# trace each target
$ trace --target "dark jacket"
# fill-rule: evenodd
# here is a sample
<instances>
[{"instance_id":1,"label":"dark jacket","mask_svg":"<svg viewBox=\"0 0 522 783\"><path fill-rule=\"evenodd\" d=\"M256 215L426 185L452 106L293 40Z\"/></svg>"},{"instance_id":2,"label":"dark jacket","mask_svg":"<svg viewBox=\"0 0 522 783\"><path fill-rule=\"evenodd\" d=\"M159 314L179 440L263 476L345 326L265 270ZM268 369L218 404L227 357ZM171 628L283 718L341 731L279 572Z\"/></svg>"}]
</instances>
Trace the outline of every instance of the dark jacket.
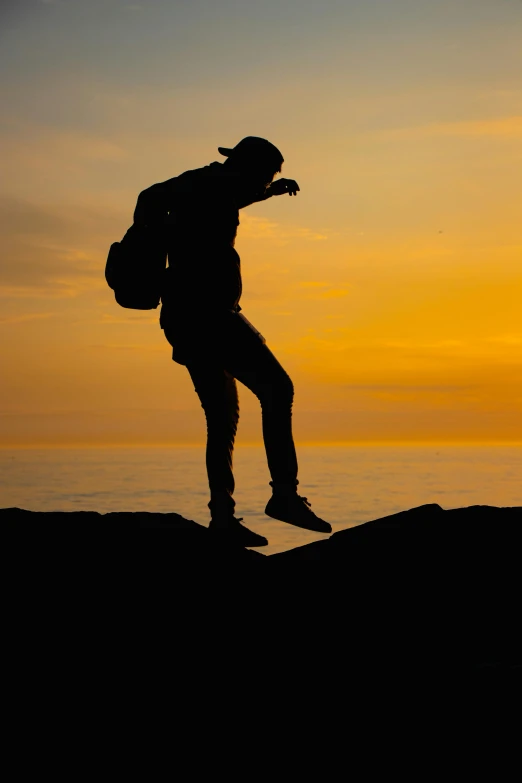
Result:
<instances>
[{"instance_id":1,"label":"dark jacket","mask_svg":"<svg viewBox=\"0 0 522 783\"><path fill-rule=\"evenodd\" d=\"M157 231L163 233L168 253L168 266L162 298L161 326L178 321L180 316L192 308L208 312L234 309L238 306L242 291L240 259L234 247L239 221L239 209L268 197L266 191L238 196L237 177L223 164L216 162L202 168L185 172L179 176L153 186L140 194L134 217L135 223L154 225Z\"/></svg>"}]
</instances>

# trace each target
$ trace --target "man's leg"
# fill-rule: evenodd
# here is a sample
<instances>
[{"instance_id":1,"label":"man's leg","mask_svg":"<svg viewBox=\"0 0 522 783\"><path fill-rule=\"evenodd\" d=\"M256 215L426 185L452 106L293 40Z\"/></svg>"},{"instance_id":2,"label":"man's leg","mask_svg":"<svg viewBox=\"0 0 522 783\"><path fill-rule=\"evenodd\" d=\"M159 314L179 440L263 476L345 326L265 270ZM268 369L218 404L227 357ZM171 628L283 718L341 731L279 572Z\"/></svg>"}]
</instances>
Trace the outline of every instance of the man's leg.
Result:
<instances>
[{"instance_id":1,"label":"man's leg","mask_svg":"<svg viewBox=\"0 0 522 783\"><path fill-rule=\"evenodd\" d=\"M230 374L250 389L260 400L262 411L263 434L269 470L271 474L273 495L266 508L266 513L275 518L304 528L326 533L331 531L331 526L313 513L307 500L297 494L298 466L292 431L292 408L294 391L291 379L269 349L239 318L233 326L225 355L225 367Z\"/></svg>"},{"instance_id":2,"label":"man's leg","mask_svg":"<svg viewBox=\"0 0 522 783\"><path fill-rule=\"evenodd\" d=\"M239 415L239 404L236 381L229 373L219 366L205 362L194 362L186 365L206 416L207 432L206 462L210 491L211 529L219 531L220 535L244 546L262 546L268 543L267 539L244 527L234 516L235 503L233 496L235 485L233 473L233 450Z\"/></svg>"},{"instance_id":3,"label":"man's leg","mask_svg":"<svg viewBox=\"0 0 522 783\"><path fill-rule=\"evenodd\" d=\"M273 486L288 487L294 492L298 482L298 465L292 430L292 409L294 390L291 379L266 345L260 343L244 355L236 355L227 368L231 374L253 392L261 403L263 436L269 470Z\"/></svg>"},{"instance_id":4,"label":"man's leg","mask_svg":"<svg viewBox=\"0 0 522 783\"><path fill-rule=\"evenodd\" d=\"M234 378L221 368L203 363L189 363L187 367L206 417L207 430L206 462L211 498L209 505L211 511L218 511L233 515L235 506L233 496L235 485L233 473L233 450L239 415L239 403L236 382Z\"/></svg>"}]
</instances>

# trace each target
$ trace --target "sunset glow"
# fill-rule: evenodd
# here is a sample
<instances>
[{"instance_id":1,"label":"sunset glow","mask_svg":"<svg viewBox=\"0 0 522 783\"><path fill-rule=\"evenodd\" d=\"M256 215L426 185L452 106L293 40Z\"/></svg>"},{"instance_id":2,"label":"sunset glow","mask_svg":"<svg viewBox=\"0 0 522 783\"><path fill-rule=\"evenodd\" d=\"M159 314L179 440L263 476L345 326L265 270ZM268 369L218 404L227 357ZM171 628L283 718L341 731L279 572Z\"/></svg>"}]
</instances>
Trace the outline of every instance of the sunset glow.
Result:
<instances>
[{"instance_id":1,"label":"sunset glow","mask_svg":"<svg viewBox=\"0 0 522 783\"><path fill-rule=\"evenodd\" d=\"M284 152L283 176L295 178L302 189L296 198L278 197L243 210L236 247L242 259L244 313L262 333L295 384L295 433L297 442L522 442L522 46L522 4L515 0L310 0L220 1L37 0L2 5L0 47L3 70L0 141L3 150L1 167L0 360L2 368L0 446L204 443L205 421L186 369L170 361L171 350L158 324L159 310L142 313L118 307L103 275L107 250L129 227L138 193L150 185L221 158L217 150L251 134L268 138ZM239 443L261 442L259 403L246 389L240 389L242 409Z\"/></svg>"}]
</instances>

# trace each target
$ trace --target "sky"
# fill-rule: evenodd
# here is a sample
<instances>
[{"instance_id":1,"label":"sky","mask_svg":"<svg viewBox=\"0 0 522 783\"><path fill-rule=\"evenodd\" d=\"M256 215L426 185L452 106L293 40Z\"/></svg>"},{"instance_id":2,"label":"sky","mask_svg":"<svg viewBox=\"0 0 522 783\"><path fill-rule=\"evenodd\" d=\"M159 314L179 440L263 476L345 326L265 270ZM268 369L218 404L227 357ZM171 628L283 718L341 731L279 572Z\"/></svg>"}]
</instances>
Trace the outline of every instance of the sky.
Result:
<instances>
[{"instance_id":1,"label":"sky","mask_svg":"<svg viewBox=\"0 0 522 783\"><path fill-rule=\"evenodd\" d=\"M129 227L138 193L152 184L221 158L217 150L251 134L268 138L284 152L283 176L297 179L301 189L297 198L279 197L243 209L236 247L242 258L244 290L241 306L295 382L294 426L297 443L362 442L522 442L522 1L514 0L151 0L4 0L0 4L0 166L0 446L204 443L206 422L186 370L170 360L171 351L158 324L159 311L140 312L119 308L103 277L107 250ZM259 404L247 389L241 389L240 443L261 442Z\"/></svg>"}]
</instances>

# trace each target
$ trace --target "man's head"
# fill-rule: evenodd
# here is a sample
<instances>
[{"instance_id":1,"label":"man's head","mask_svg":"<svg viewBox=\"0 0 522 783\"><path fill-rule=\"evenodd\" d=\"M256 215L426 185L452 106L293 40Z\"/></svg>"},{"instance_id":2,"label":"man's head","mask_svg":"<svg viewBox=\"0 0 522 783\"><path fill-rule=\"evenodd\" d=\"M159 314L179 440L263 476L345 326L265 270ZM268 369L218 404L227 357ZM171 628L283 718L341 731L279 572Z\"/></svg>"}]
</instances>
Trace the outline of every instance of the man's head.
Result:
<instances>
[{"instance_id":1,"label":"man's head","mask_svg":"<svg viewBox=\"0 0 522 783\"><path fill-rule=\"evenodd\" d=\"M239 173L256 187L263 187L269 184L281 169L284 159L281 153L275 146L265 139L258 137L249 136L244 138L233 148L218 147L218 151L227 158L225 165L229 168Z\"/></svg>"}]
</instances>

